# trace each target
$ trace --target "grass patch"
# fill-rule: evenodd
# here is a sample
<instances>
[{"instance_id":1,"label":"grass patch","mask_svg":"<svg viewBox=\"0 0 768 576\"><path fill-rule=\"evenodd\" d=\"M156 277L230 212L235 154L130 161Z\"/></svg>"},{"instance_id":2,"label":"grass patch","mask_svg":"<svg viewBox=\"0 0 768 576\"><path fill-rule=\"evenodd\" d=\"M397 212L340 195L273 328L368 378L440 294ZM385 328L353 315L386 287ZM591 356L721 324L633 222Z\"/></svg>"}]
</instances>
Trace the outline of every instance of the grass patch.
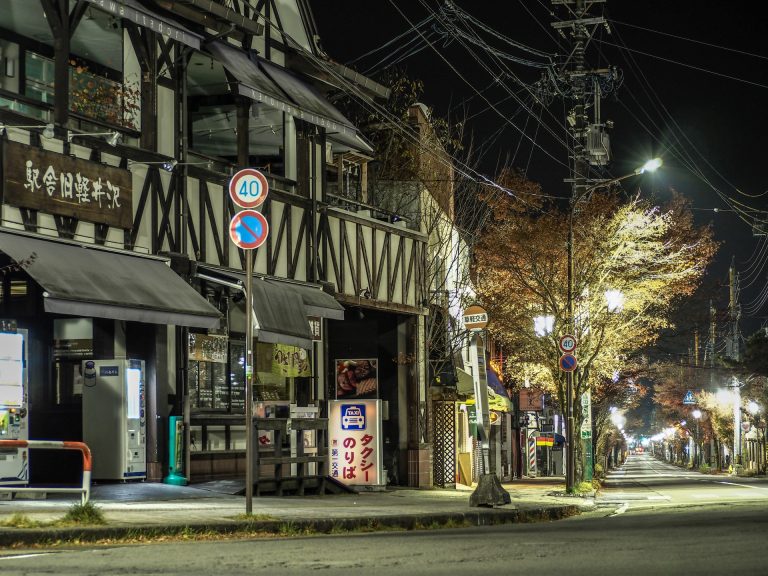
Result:
<instances>
[{"instance_id":1,"label":"grass patch","mask_svg":"<svg viewBox=\"0 0 768 576\"><path fill-rule=\"evenodd\" d=\"M101 509L91 503L85 504L74 504L63 517L56 520L46 522L34 520L23 514L17 513L0 524L3 527L25 529L55 527L68 527L80 525L102 525L107 524Z\"/></svg>"},{"instance_id":2,"label":"grass patch","mask_svg":"<svg viewBox=\"0 0 768 576\"><path fill-rule=\"evenodd\" d=\"M242 513L235 516L235 519L239 521L254 522L274 521L278 519L273 516L266 514L250 514Z\"/></svg>"},{"instance_id":3,"label":"grass patch","mask_svg":"<svg viewBox=\"0 0 768 576\"><path fill-rule=\"evenodd\" d=\"M101 509L90 502L83 504L73 504L65 516L59 520L53 523L53 525L60 526L85 525L102 525L107 524Z\"/></svg>"},{"instance_id":4,"label":"grass patch","mask_svg":"<svg viewBox=\"0 0 768 576\"><path fill-rule=\"evenodd\" d=\"M17 528L25 529L23 528L35 528L45 526L48 524L42 522L36 521L23 514L15 513L12 517L0 524L4 527Z\"/></svg>"},{"instance_id":5,"label":"grass patch","mask_svg":"<svg viewBox=\"0 0 768 576\"><path fill-rule=\"evenodd\" d=\"M592 482L585 481L580 483L574 488L574 492L578 494L584 494L591 493L595 489Z\"/></svg>"}]
</instances>

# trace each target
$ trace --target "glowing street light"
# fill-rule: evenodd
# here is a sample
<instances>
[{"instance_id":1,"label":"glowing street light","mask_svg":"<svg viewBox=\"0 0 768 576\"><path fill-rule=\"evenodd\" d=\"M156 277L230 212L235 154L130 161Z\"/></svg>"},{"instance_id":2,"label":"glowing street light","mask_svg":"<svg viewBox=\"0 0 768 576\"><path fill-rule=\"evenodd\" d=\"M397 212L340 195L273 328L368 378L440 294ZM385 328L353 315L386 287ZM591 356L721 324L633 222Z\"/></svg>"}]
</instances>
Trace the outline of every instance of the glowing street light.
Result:
<instances>
[{"instance_id":1,"label":"glowing street light","mask_svg":"<svg viewBox=\"0 0 768 576\"><path fill-rule=\"evenodd\" d=\"M659 157L648 161L640 167L625 175L598 183L581 189L578 184L574 185L568 218L567 263L567 329L574 333L575 327L573 284L574 280L574 244L573 219L576 206L581 198L588 197L591 192L599 188L606 187L630 177L648 172L653 172L661 166L663 162ZM574 408L573 372L569 370L566 374L566 387L567 449L566 488L567 492L573 492L575 481L576 432L574 422Z\"/></svg>"},{"instance_id":2,"label":"glowing street light","mask_svg":"<svg viewBox=\"0 0 768 576\"><path fill-rule=\"evenodd\" d=\"M699 428L699 420L702 416L702 412L698 409L694 409L692 412L692 416L693 416L696 422L695 445L694 462L694 466L698 468L700 464L700 455Z\"/></svg>"},{"instance_id":3,"label":"glowing street light","mask_svg":"<svg viewBox=\"0 0 768 576\"><path fill-rule=\"evenodd\" d=\"M542 337L550 335L553 331L554 327L554 316L551 315L535 316L534 319L534 331L537 336Z\"/></svg>"},{"instance_id":4,"label":"glowing street light","mask_svg":"<svg viewBox=\"0 0 768 576\"><path fill-rule=\"evenodd\" d=\"M604 294L606 299L608 311L612 313L619 313L623 310L625 298L623 292L619 290L606 290Z\"/></svg>"}]
</instances>

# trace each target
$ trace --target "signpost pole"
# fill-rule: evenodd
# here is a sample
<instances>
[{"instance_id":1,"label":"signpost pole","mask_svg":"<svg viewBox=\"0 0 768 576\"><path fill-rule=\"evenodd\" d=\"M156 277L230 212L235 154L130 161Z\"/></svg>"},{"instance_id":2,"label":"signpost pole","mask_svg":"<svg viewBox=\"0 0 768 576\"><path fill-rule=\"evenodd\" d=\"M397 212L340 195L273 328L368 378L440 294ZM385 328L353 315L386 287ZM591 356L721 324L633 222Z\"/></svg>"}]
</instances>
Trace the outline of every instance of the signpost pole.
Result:
<instances>
[{"instance_id":1,"label":"signpost pole","mask_svg":"<svg viewBox=\"0 0 768 576\"><path fill-rule=\"evenodd\" d=\"M261 213L254 210L265 202L269 191L268 181L262 173L252 168L244 168L236 173L229 182L228 191L234 205L247 209L235 214L230 223L230 238L236 246L244 250L246 263L245 295L246 307L245 393L246 464L245 483L246 515L252 514L254 475L258 473L254 459L255 444L257 432L253 424L253 380L255 368L253 309L253 268L254 250L265 242L269 231L268 221Z\"/></svg>"},{"instance_id":2,"label":"signpost pole","mask_svg":"<svg viewBox=\"0 0 768 576\"><path fill-rule=\"evenodd\" d=\"M465 329L472 333L470 347L475 395L475 406L481 453L481 468L477 486L470 497L470 507L485 506L492 507L511 503L511 496L503 487L498 477L490 467L490 453L489 431L487 427L490 423L488 399L488 390L485 357L484 333L481 334L488 322L488 314L482 307L475 305L464 310L463 321Z\"/></svg>"},{"instance_id":3,"label":"signpost pole","mask_svg":"<svg viewBox=\"0 0 768 576\"><path fill-rule=\"evenodd\" d=\"M246 318L246 357L245 361L246 367L245 395L246 455L246 478L245 482L246 514L250 515L252 511L252 506L254 475L254 440L255 432L253 424L253 384L254 364L253 341L253 293L252 289L253 275L253 250L246 250L246 278L245 282Z\"/></svg>"}]
</instances>

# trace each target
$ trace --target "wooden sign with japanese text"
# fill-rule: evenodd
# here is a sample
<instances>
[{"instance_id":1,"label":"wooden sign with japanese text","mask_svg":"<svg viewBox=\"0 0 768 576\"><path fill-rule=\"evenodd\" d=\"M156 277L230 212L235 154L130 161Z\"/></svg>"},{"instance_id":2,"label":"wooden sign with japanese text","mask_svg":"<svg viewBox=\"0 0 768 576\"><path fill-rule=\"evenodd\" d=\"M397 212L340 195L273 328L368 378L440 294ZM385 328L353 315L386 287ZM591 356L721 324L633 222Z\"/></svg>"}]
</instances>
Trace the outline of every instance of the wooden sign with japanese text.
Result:
<instances>
[{"instance_id":1,"label":"wooden sign with japanese text","mask_svg":"<svg viewBox=\"0 0 768 576\"><path fill-rule=\"evenodd\" d=\"M126 170L45 150L8 140L4 145L3 165L4 175L4 202L16 206L97 223L128 229L132 228L132 174Z\"/></svg>"}]
</instances>

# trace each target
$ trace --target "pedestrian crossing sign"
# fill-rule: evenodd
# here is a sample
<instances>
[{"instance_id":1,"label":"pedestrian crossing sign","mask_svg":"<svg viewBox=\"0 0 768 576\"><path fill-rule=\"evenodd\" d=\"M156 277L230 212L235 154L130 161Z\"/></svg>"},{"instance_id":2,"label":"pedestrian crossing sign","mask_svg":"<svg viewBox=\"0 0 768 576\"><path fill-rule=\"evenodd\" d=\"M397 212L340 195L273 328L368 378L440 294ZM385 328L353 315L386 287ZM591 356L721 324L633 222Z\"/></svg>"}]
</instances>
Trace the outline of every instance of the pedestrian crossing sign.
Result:
<instances>
[{"instance_id":1,"label":"pedestrian crossing sign","mask_svg":"<svg viewBox=\"0 0 768 576\"><path fill-rule=\"evenodd\" d=\"M690 389L685 395L683 400L683 404L696 404L693 393Z\"/></svg>"}]
</instances>

